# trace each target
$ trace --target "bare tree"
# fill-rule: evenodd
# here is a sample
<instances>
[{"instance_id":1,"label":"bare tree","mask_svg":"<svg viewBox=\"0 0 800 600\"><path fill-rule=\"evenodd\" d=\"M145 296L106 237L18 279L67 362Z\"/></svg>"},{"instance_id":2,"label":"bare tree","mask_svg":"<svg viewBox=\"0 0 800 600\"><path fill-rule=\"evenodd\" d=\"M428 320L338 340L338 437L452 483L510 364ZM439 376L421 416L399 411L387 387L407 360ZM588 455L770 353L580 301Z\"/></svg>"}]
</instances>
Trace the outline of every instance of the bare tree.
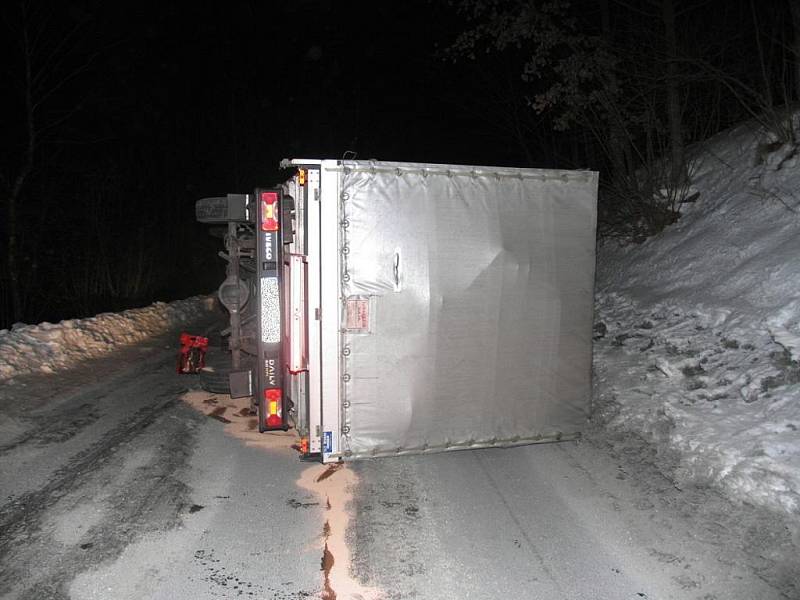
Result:
<instances>
[{"instance_id":1,"label":"bare tree","mask_svg":"<svg viewBox=\"0 0 800 600\"><path fill-rule=\"evenodd\" d=\"M787 0L791 18L793 39L792 42L792 48L794 67L794 76L795 94L796 98L800 99L800 4L795 0Z\"/></svg>"},{"instance_id":2,"label":"bare tree","mask_svg":"<svg viewBox=\"0 0 800 600\"><path fill-rule=\"evenodd\" d=\"M21 141L18 161L11 160L0 176L0 191L6 214L6 265L12 318L16 321L22 320L25 313L25 277L23 263L21 236L26 232L20 210L21 198L35 171L43 146L54 139L54 133L78 111L80 104L74 101L71 106L54 110L59 93L86 71L96 55L88 54L80 50L82 23L78 22L66 29L55 24L49 11L41 3L25 0L14 6L15 14L8 14L6 20L10 36L15 42L17 68L11 74L9 88L17 93Z\"/></svg>"},{"instance_id":3,"label":"bare tree","mask_svg":"<svg viewBox=\"0 0 800 600\"><path fill-rule=\"evenodd\" d=\"M686 177L686 170L684 152L684 132L682 112L682 104L680 90L681 82L679 78L678 63L679 54L676 29L676 18L674 0L662 0L661 12L664 29L666 74L664 87L666 92L666 109L668 124L670 156L670 183L673 188L681 185Z\"/></svg>"}]
</instances>

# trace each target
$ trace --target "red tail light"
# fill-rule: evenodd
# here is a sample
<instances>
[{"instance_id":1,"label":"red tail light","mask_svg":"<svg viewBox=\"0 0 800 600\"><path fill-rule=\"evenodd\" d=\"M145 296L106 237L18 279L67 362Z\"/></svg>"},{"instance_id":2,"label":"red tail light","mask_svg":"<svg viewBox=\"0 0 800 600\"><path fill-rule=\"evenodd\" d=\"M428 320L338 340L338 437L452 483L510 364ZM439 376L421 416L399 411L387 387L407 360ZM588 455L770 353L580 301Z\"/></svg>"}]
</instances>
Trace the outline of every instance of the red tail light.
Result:
<instances>
[{"instance_id":1,"label":"red tail light","mask_svg":"<svg viewBox=\"0 0 800 600\"><path fill-rule=\"evenodd\" d=\"M278 194L275 192L261 192L260 198L261 214L261 227L262 231L277 231L279 228L279 219Z\"/></svg>"},{"instance_id":2,"label":"red tail light","mask_svg":"<svg viewBox=\"0 0 800 600\"><path fill-rule=\"evenodd\" d=\"M281 427L283 423L282 414L282 393L280 389L266 389L264 393L267 411L266 426L272 428Z\"/></svg>"}]
</instances>

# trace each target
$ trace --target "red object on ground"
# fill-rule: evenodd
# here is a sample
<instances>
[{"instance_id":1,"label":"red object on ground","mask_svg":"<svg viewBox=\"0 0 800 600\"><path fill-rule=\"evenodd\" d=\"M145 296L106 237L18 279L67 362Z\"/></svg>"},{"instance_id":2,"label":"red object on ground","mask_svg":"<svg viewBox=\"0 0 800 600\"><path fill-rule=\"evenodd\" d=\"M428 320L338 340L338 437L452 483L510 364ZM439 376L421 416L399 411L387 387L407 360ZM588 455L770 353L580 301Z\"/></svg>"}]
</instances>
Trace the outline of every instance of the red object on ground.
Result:
<instances>
[{"instance_id":1,"label":"red object on ground","mask_svg":"<svg viewBox=\"0 0 800 600\"><path fill-rule=\"evenodd\" d=\"M188 373L197 374L205 365L205 354L207 350L209 341L206 337L192 335L187 333L182 333L180 337L181 349L178 359L177 370L178 374L184 374Z\"/></svg>"}]
</instances>

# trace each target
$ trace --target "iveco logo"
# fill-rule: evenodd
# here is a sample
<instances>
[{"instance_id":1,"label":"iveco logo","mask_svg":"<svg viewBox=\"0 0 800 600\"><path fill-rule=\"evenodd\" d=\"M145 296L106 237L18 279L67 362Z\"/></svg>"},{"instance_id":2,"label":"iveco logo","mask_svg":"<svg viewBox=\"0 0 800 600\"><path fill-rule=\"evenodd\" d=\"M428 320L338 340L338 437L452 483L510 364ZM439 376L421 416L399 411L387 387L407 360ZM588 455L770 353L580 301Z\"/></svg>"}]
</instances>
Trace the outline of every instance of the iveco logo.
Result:
<instances>
[{"instance_id":1,"label":"iveco logo","mask_svg":"<svg viewBox=\"0 0 800 600\"><path fill-rule=\"evenodd\" d=\"M265 359L265 372L266 384L271 387L277 386L277 377L276 359Z\"/></svg>"},{"instance_id":2,"label":"iveco logo","mask_svg":"<svg viewBox=\"0 0 800 600\"><path fill-rule=\"evenodd\" d=\"M267 233L264 237L264 260L269 262L274 261L273 248L273 233Z\"/></svg>"}]
</instances>

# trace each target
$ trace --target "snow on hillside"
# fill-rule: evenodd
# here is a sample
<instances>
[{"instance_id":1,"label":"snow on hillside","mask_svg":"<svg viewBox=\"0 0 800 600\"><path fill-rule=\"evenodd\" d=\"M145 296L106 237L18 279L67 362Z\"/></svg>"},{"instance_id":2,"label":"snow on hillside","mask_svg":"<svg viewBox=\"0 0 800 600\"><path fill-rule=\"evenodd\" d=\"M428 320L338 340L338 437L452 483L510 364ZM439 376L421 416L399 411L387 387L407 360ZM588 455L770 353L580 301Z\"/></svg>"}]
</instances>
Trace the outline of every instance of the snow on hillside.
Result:
<instances>
[{"instance_id":1,"label":"snow on hillside","mask_svg":"<svg viewBox=\"0 0 800 600\"><path fill-rule=\"evenodd\" d=\"M681 218L664 232L640 245L621 247L615 243L604 243L599 252L596 307L595 388L600 421L615 431L640 433L662 453L677 460L676 478L679 484L713 484L738 499L800 516L800 211L800 159L789 145L767 151L765 134L750 124L719 135L697 148L692 173L692 188L701 194L696 202L683 205Z\"/></svg>"},{"instance_id":2,"label":"snow on hillside","mask_svg":"<svg viewBox=\"0 0 800 600\"><path fill-rule=\"evenodd\" d=\"M90 318L66 320L56 324L44 322L37 325L16 325L10 330L0 330L0 381L7 380L19 374L34 372L48 373L67 368L84 359L99 356L121 345L130 344L167 331L176 327L208 316L215 305L214 296L197 296L187 299L168 303L158 302L143 308L133 309L118 313L104 313Z\"/></svg>"}]
</instances>

